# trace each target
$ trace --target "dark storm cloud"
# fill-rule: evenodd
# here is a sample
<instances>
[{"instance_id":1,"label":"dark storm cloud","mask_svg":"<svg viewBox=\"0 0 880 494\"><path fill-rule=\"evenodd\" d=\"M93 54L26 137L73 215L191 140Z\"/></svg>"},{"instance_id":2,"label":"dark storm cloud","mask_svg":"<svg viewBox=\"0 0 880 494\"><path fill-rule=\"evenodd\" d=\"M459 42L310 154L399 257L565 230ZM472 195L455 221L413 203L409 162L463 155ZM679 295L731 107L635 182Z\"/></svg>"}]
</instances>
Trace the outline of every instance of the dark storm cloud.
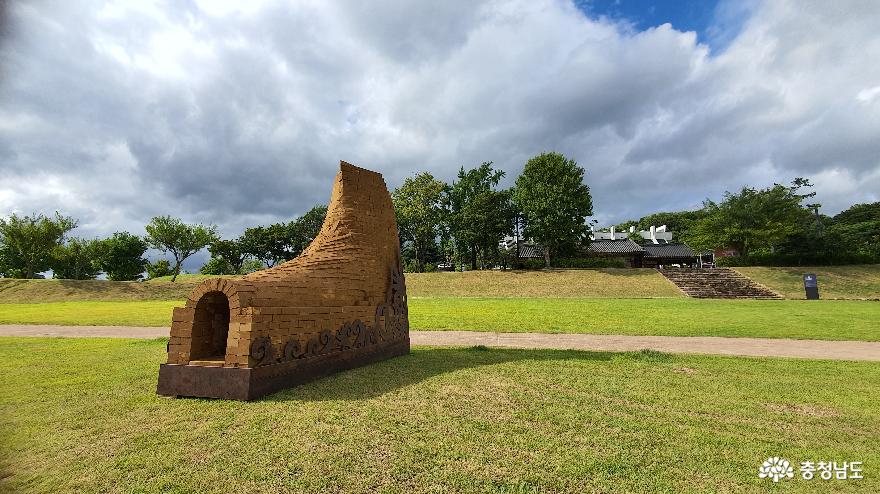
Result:
<instances>
[{"instance_id":1,"label":"dark storm cloud","mask_svg":"<svg viewBox=\"0 0 880 494\"><path fill-rule=\"evenodd\" d=\"M665 25L634 33L631 26L587 18L570 3L546 0L420 4L392 2L247 2L120 3L22 2L10 6L0 52L0 213L61 210L82 220L78 235L105 235L121 228L139 233L152 215L173 214L190 221L218 223L226 236L237 235L247 226L292 218L329 197L331 180L340 158L380 170L392 188L417 171L427 170L450 181L460 167L491 160L508 173L504 183L511 184L529 156L558 149L586 167L599 219L610 222L661 210L697 207L703 199L746 184L765 185L799 176L812 176L829 213L858 201L876 201L880 183L880 85L878 15L871 3L777 2L754 5L720 53L711 53L696 37Z\"/></svg>"}]
</instances>

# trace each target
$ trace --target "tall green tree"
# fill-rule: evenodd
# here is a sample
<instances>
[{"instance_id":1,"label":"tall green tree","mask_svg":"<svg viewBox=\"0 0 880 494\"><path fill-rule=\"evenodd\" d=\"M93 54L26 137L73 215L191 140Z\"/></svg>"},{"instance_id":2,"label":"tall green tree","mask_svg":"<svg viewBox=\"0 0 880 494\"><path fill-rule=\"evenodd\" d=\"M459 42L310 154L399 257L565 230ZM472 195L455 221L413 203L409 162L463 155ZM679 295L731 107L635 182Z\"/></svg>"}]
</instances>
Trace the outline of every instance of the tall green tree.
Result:
<instances>
[{"instance_id":1,"label":"tall green tree","mask_svg":"<svg viewBox=\"0 0 880 494\"><path fill-rule=\"evenodd\" d=\"M0 278L5 277L10 277L14 272L10 266L10 262L7 258L8 253L2 247L0 244Z\"/></svg>"},{"instance_id":2,"label":"tall green tree","mask_svg":"<svg viewBox=\"0 0 880 494\"><path fill-rule=\"evenodd\" d=\"M240 239L231 239L229 240L217 239L208 246L209 251L211 254L211 261L204 267L200 270L203 274L226 275L241 274L242 268L245 261L249 258L249 254L245 251L245 247Z\"/></svg>"},{"instance_id":3,"label":"tall green tree","mask_svg":"<svg viewBox=\"0 0 880 494\"><path fill-rule=\"evenodd\" d=\"M319 233L327 212L327 205L316 205L300 217L287 223L277 223L266 226L259 226L246 229L240 240L244 252L258 259L269 267L296 257L306 248Z\"/></svg>"},{"instance_id":4,"label":"tall green tree","mask_svg":"<svg viewBox=\"0 0 880 494\"><path fill-rule=\"evenodd\" d=\"M231 266L228 262L221 258L212 257L199 269L199 273L206 275L236 275L240 273Z\"/></svg>"},{"instance_id":5,"label":"tall green tree","mask_svg":"<svg viewBox=\"0 0 880 494\"><path fill-rule=\"evenodd\" d=\"M836 253L847 253L868 255L880 259L880 221L876 220L847 224L834 225L828 229L828 235L831 239L832 245L837 246Z\"/></svg>"},{"instance_id":6,"label":"tall green tree","mask_svg":"<svg viewBox=\"0 0 880 494\"><path fill-rule=\"evenodd\" d=\"M826 234L831 238L836 252L854 253L880 257L880 202L866 204L857 204L836 215L828 222L830 225Z\"/></svg>"},{"instance_id":7,"label":"tall green tree","mask_svg":"<svg viewBox=\"0 0 880 494\"><path fill-rule=\"evenodd\" d=\"M527 162L522 173L518 178L513 193L513 200L522 217L524 235L533 239L544 247L545 266L549 268L551 264L551 256L555 253L589 241L588 235L589 229L587 218L593 214L593 207L590 189L584 182L585 170L574 161L558 153L550 152L534 157Z\"/></svg>"},{"instance_id":8,"label":"tall green tree","mask_svg":"<svg viewBox=\"0 0 880 494\"><path fill-rule=\"evenodd\" d=\"M117 232L111 237L101 241L101 250L99 262L101 270L105 272L109 280L116 281L135 281L142 278L148 262L143 256L148 247L147 242L142 238L128 232Z\"/></svg>"},{"instance_id":9,"label":"tall green tree","mask_svg":"<svg viewBox=\"0 0 880 494\"><path fill-rule=\"evenodd\" d=\"M472 269L486 267L488 263L500 258L499 243L504 236L513 232L515 211L511 202L509 190L495 190L504 174L502 170L494 170L491 162L485 162L478 167L467 171L462 167L459 172L458 179L448 186L444 192L443 202L445 211L444 234L450 238L457 264L461 267L463 258L468 257Z\"/></svg>"},{"instance_id":10,"label":"tall green tree","mask_svg":"<svg viewBox=\"0 0 880 494\"><path fill-rule=\"evenodd\" d=\"M690 211L662 212L648 215L640 218L637 227L641 230L647 230L652 226L657 226L666 225L669 231L673 232L678 238L687 237L696 222L702 218L705 214L702 210L694 210Z\"/></svg>"},{"instance_id":11,"label":"tall green tree","mask_svg":"<svg viewBox=\"0 0 880 494\"><path fill-rule=\"evenodd\" d=\"M642 217L638 220L630 220L616 225L616 231L628 231L631 226L635 226L636 230L641 231L649 230L651 226L658 226L667 225L667 231L674 233L674 239L683 241L687 243L690 236L690 232L695 222L702 218L705 214L701 208L700 210L691 210L653 213Z\"/></svg>"},{"instance_id":12,"label":"tall green tree","mask_svg":"<svg viewBox=\"0 0 880 494\"><path fill-rule=\"evenodd\" d=\"M423 272L425 268L426 258L429 251L436 247L436 240L439 234L443 217L442 201L444 191L447 187L446 183L436 179L427 171L406 179L403 184L392 192L392 199L396 216L398 228L401 239L411 247L416 264L416 272Z\"/></svg>"},{"instance_id":13,"label":"tall green tree","mask_svg":"<svg viewBox=\"0 0 880 494\"><path fill-rule=\"evenodd\" d=\"M804 200L815 195L815 192L801 193L802 189L812 186L807 179L797 178L788 186L778 184L762 189L744 187L737 193L725 192L723 199L719 204L707 199L704 203L704 217L693 224L689 240L693 247L700 249L735 248L741 255L746 256L756 250L772 250L783 243L787 238L800 232L813 221L811 211L802 204Z\"/></svg>"},{"instance_id":14,"label":"tall green tree","mask_svg":"<svg viewBox=\"0 0 880 494\"><path fill-rule=\"evenodd\" d=\"M278 223L265 226L259 226L246 229L240 240L245 253L253 256L269 267L293 258L290 248L290 230L288 224L282 223Z\"/></svg>"},{"instance_id":15,"label":"tall green tree","mask_svg":"<svg viewBox=\"0 0 880 494\"><path fill-rule=\"evenodd\" d=\"M180 219L169 216L153 217L151 221L145 228L148 234L146 240L149 246L159 250L164 253L170 252L174 256L175 263L172 274L172 283L180 273L182 262L211 243L216 239L216 226L212 225L207 226L199 224L185 224Z\"/></svg>"},{"instance_id":16,"label":"tall green tree","mask_svg":"<svg viewBox=\"0 0 880 494\"><path fill-rule=\"evenodd\" d=\"M313 207L303 215L289 223L288 226L290 237L290 249L291 259L301 254L318 235L323 224L327 213L327 205L320 204Z\"/></svg>"},{"instance_id":17,"label":"tall green tree","mask_svg":"<svg viewBox=\"0 0 880 494\"><path fill-rule=\"evenodd\" d=\"M874 221L880 221L880 202L856 204L845 210L839 213L833 217L833 224L837 224L854 225L860 223Z\"/></svg>"},{"instance_id":18,"label":"tall green tree","mask_svg":"<svg viewBox=\"0 0 880 494\"><path fill-rule=\"evenodd\" d=\"M95 279L101 271L100 262L102 247L101 241L76 238L70 238L65 243L54 248L50 265L53 272L53 278L59 279L78 280Z\"/></svg>"},{"instance_id":19,"label":"tall green tree","mask_svg":"<svg viewBox=\"0 0 880 494\"><path fill-rule=\"evenodd\" d=\"M74 219L64 216L57 212L52 218L36 213L26 216L20 216L13 214L7 218L0 218L0 274L7 277L24 278L33 278L39 273L50 269L55 248L61 246L68 232L76 227L77 223Z\"/></svg>"}]
</instances>

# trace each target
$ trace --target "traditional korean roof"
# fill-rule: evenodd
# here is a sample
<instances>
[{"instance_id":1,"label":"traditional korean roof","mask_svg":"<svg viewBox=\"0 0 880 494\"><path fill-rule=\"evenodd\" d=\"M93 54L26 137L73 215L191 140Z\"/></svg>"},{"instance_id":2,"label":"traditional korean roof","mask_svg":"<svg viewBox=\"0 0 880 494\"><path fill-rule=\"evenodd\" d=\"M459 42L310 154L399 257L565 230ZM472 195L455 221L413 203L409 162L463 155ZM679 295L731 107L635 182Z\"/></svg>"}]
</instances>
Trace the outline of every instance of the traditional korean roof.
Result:
<instances>
[{"instance_id":1,"label":"traditional korean roof","mask_svg":"<svg viewBox=\"0 0 880 494\"><path fill-rule=\"evenodd\" d=\"M595 240L590 242L588 250L593 253L608 254L622 254L639 253L644 252L643 248L628 238L621 240Z\"/></svg>"},{"instance_id":2,"label":"traditional korean roof","mask_svg":"<svg viewBox=\"0 0 880 494\"><path fill-rule=\"evenodd\" d=\"M521 243L519 247L519 258L543 258L544 254L543 247L535 244L527 243Z\"/></svg>"},{"instance_id":3,"label":"traditional korean roof","mask_svg":"<svg viewBox=\"0 0 880 494\"><path fill-rule=\"evenodd\" d=\"M646 258L665 258L669 259L680 258L692 258L697 257L697 254L687 245L679 243L672 243L668 244L648 244L643 246Z\"/></svg>"}]
</instances>

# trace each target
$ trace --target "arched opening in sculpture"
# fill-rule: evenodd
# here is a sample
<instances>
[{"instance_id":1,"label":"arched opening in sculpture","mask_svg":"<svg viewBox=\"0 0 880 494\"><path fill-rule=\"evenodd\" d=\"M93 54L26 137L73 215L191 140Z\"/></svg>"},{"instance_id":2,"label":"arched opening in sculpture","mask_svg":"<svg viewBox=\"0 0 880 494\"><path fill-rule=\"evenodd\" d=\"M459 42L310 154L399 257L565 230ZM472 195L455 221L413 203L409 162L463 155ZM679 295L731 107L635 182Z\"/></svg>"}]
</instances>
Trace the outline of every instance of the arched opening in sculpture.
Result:
<instances>
[{"instance_id":1,"label":"arched opening in sculpture","mask_svg":"<svg viewBox=\"0 0 880 494\"><path fill-rule=\"evenodd\" d=\"M202 365L223 365L225 358L230 318L229 302L227 296L219 291L213 291L205 294L201 297L196 305L192 333L192 345L190 355L190 363Z\"/></svg>"}]
</instances>

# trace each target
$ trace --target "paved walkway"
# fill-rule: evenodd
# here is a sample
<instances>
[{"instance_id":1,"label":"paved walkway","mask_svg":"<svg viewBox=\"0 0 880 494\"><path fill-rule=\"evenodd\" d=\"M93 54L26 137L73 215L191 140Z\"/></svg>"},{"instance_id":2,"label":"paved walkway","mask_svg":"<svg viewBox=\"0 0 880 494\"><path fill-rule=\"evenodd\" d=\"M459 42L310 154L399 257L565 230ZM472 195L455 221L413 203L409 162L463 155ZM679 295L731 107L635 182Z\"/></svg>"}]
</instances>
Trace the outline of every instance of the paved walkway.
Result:
<instances>
[{"instance_id":1,"label":"paved walkway","mask_svg":"<svg viewBox=\"0 0 880 494\"><path fill-rule=\"evenodd\" d=\"M752 338L649 336L569 334L513 333L502 333L459 331L411 331L411 340L414 345L453 346L466 346L479 345L514 348L567 349L605 351L634 351L649 349L665 352L724 355L786 357L816 359L880 361L880 342L803 340ZM20 325L0 325L0 336L90 337L135 338L154 338L168 336L168 328L156 327Z\"/></svg>"}]
</instances>

